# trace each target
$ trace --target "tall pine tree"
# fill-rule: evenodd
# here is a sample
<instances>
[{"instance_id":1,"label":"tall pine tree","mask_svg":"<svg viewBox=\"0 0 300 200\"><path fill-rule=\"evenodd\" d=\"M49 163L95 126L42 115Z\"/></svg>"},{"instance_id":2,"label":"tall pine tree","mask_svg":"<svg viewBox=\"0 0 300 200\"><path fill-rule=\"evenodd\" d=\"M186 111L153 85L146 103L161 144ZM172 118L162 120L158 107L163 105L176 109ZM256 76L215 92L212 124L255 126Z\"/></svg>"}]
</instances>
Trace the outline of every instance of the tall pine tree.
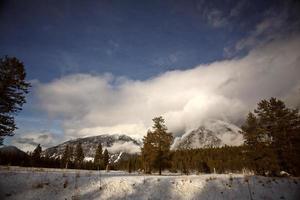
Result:
<instances>
[{"instance_id":1,"label":"tall pine tree","mask_svg":"<svg viewBox=\"0 0 300 200\"><path fill-rule=\"evenodd\" d=\"M71 155L73 154L72 150L73 149L68 146L70 145L66 145L66 146L61 159L62 165L63 167L67 169L67 167L68 169L71 161Z\"/></svg>"},{"instance_id":2,"label":"tall pine tree","mask_svg":"<svg viewBox=\"0 0 300 200\"><path fill-rule=\"evenodd\" d=\"M81 143L80 142L76 145L75 154L75 159L74 159L76 167L79 168L81 168L84 160L84 155Z\"/></svg>"},{"instance_id":3,"label":"tall pine tree","mask_svg":"<svg viewBox=\"0 0 300 200\"><path fill-rule=\"evenodd\" d=\"M109 154L107 149L105 149L103 155L103 165L107 170L109 163Z\"/></svg>"},{"instance_id":4,"label":"tall pine tree","mask_svg":"<svg viewBox=\"0 0 300 200\"><path fill-rule=\"evenodd\" d=\"M32 154L32 157L34 165L37 166L41 164L40 161L41 163L41 157L42 149L39 143L38 145L34 150Z\"/></svg>"},{"instance_id":5,"label":"tall pine tree","mask_svg":"<svg viewBox=\"0 0 300 200\"><path fill-rule=\"evenodd\" d=\"M154 124L152 128L153 129L152 131L148 131L147 135L143 138L144 145L141 150L142 150L142 157L144 165L144 171L147 173L151 173L151 170L154 168L158 170L160 175L161 175L162 170L168 166L169 165L170 157L170 147L172 143L173 139L173 138L172 134L167 132L167 127L166 127L164 119L160 116L153 119Z\"/></svg>"},{"instance_id":6,"label":"tall pine tree","mask_svg":"<svg viewBox=\"0 0 300 200\"><path fill-rule=\"evenodd\" d=\"M299 111L296 109L290 109L285 106L284 102L275 98L272 98L268 100L263 100L259 102L257 107L254 111L255 114L249 114L245 123L242 128L246 141L245 143L251 147L249 151L255 161L260 160L258 164L264 168L263 170L268 170L272 169L273 173L278 173L279 170L283 170L293 174L298 175L300 171L300 162L298 158L300 151L300 120Z\"/></svg>"},{"instance_id":7,"label":"tall pine tree","mask_svg":"<svg viewBox=\"0 0 300 200\"><path fill-rule=\"evenodd\" d=\"M101 143L99 143L96 150L94 160L94 165L97 166L98 169L102 169L103 158L102 151L102 147Z\"/></svg>"},{"instance_id":8,"label":"tall pine tree","mask_svg":"<svg viewBox=\"0 0 300 200\"><path fill-rule=\"evenodd\" d=\"M28 93L28 89L31 84L25 81L26 75L23 63L16 58L12 57L13 58L7 57L0 59L0 145L2 144L4 136L12 136L14 131L17 127L15 124L14 115L22 109L22 105L26 102L24 95Z\"/></svg>"}]
</instances>

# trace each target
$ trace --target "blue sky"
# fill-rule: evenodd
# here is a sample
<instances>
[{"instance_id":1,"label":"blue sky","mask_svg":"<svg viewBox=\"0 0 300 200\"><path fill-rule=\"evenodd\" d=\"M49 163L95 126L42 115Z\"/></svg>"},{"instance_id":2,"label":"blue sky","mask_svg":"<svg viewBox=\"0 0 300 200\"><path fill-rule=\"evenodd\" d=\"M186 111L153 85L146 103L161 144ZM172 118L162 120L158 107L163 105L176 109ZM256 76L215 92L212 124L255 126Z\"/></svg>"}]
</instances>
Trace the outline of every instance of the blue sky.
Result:
<instances>
[{"instance_id":1,"label":"blue sky","mask_svg":"<svg viewBox=\"0 0 300 200\"><path fill-rule=\"evenodd\" d=\"M185 1L50 1L0 1L0 55L17 56L25 65L28 79L34 84L23 111L16 117L19 128L16 137L30 133L44 133L55 134L62 138L66 138L66 125L72 117L66 117L64 113L54 113L44 108L51 104L41 97L41 88L49 89L48 85L55 84L58 79L62 81L80 74L98 77L111 76L107 82L109 87L123 88L124 82L145 83L150 80L158 78L171 71L181 71L192 70L202 65L209 65L217 61L221 62L242 59L257 48L293 36L298 36L299 26L299 3L292 1ZM77 134L67 134L70 138L82 136ZM113 125L118 126L126 123L121 120ZM115 104L108 105L116 107L123 103ZM105 98L101 93L98 98ZM11 137L6 143L11 142Z\"/></svg>"},{"instance_id":2,"label":"blue sky","mask_svg":"<svg viewBox=\"0 0 300 200\"><path fill-rule=\"evenodd\" d=\"M3 1L1 8L1 44L0 49L1 55L12 55L17 57L25 63L29 79L36 79L45 82L64 75L77 72L94 73L110 72L116 75L125 76L135 79L145 79L168 70L191 68L201 63L206 63L222 59L226 56L223 49L230 47L249 33L264 16L271 7L275 13L285 5L282 1L250 1L229 1L225 3L221 1L134 1Z\"/></svg>"}]
</instances>

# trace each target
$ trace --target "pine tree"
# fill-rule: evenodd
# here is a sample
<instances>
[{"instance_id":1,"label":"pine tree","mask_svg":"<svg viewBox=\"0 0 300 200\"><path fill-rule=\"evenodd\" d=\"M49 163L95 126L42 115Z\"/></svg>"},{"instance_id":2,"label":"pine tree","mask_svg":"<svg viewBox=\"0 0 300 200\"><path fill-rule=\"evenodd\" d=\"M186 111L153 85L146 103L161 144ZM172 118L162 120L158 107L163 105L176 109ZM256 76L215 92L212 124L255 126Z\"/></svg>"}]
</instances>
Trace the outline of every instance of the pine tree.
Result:
<instances>
[{"instance_id":1,"label":"pine tree","mask_svg":"<svg viewBox=\"0 0 300 200\"><path fill-rule=\"evenodd\" d=\"M168 166L170 158L170 147L173 140L173 138L172 134L167 132L167 128L165 124L164 120L161 116L153 119L154 124L152 128L153 128L153 131L148 131L147 135L143 138L144 145L141 150L142 150L142 156L144 164L144 171L147 173L151 173L152 168L154 168L158 169L160 176L163 169Z\"/></svg>"},{"instance_id":2,"label":"pine tree","mask_svg":"<svg viewBox=\"0 0 300 200\"><path fill-rule=\"evenodd\" d=\"M100 169L103 167L101 166L103 161L102 148L102 146L100 142L97 147L94 159L94 165L96 166Z\"/></svg>"},{"instance_id":3,"label":"pine tree","mask_svg":"<svg viewBox=\"0 0 300 200\"><path fill-rule=\"evenodd\" d=\"M69 147L69 153L68 151L69 157L69 161L70 163L74 162L75 157L74 152L74 148L71 144Z\"/></svg>"},{"instance_id":4,"label":"pine tree","mask_svg":"<svg viewBox=\"0 0 300 200\"><path fill-rule=\"evenodd\" d=\"M62 158L61 160L64 167L65 168L67 169L69 166L71 159L71 153L69 145L66 145L65 149L63 153Z\"/></svg>"},{"instance_id":5,"label":"pine tree","mask_svg":"<svg viewBox=\"0 0 300 200\"><path fill-rule=\"evenodd\" d=\"M81 143L80 142L76 145L75 154L75 164L77 168L81 168L84 160L84 155Z\"/></svg>"},{"instance_id":6,"label":"pine tree","mask_svg":"<svg viewBox=\"0 0 300 200\"><path fill-rule=\"evenodd\" d=\"M244 131L242 133L244 134L245 142L245 144L250 145L248 146L255 147L260 141L261 143L261 137L258 128L258 121L255 115L251 112L249 112L245 124L240 128Z\"/></svg>"},{"instance_id":7,"label":"pine tree","mask_svg":"<svg viewBox=\"0 0 300 200\"><path fill-rule=\"evenodd\" d=\"M42 149L39 143L38 145L34 150L32 154L33 161L35 165L39 165L41 160L41 155Z\"/></svg>"},{"instance_id":8,"label":"pine tree","mask_svg":"<svg viewBox=\"0 0 300 200\"><path fill-rule=\"evenodd\" d=\"M107 150L108 149L105 149L103 155L103 165L107 170L109 163L109 154Z\"/></svg>"},{"instance_id":9,"label":"pine tree","mask_svg":"<svg viewBox=\"0 0 300 200\"><path fill-rule=\"evenodd\" d=\"M14 116L17 113L22 109L22 105L26 102L24 95L28 93L28 89L31 84L25 81L26 75L23 63L13 57L14 58L6 57L0 60L0 120L0 145L2 144L4 136L13 136L13 132L18 127L15 125Z\"/></svg>"},{"instance_id":10,"label":"pine tree","mask_svg":"<svg viewBox=\"0 0 300 200\"><path fill-rule=\"evenodd\" d=\"M278 173L279 170L283 170L296 175L300 173L300 162L297 158L300 152L299 141L300 143L300 120L299 111L296 109L290 109L285 106L284 102L275 98L272 98L268 100L263 100L258 103L257 109L253 110L255 114L249 114L245 123L242 129L246 140L246 144L250 147L249 152L255 162L252 162L259 171L271 170L273 174Z\"/></svg>"},{"instance_id":11,"label":"pine tree","mask_svg":"<svg viewBox=\"0 0 300 200\"><path fill-rule=\"evenodd\" d=\"M152 143L154 140L154 139L153 135L151 131L148 131L146 136L143 139L143 147L141 148L142 156L142 161L145 174L146 173L150 173L152 172L153 164L155 161L155 150L153 147Z\"/></svg>"},{"instance_id":12,"label":"pine tree","mask_svg":"<svg viewBox=\"0 0 300 200\"><path fill-rule=\"evenodd\" d=\"M132 166L133 168L132 164L133 166L132 160L133 159L129 158L128 163L128 168L127 166L128 172L129 173L133 172L132 171Z\"/></svg>"}]
</instances>

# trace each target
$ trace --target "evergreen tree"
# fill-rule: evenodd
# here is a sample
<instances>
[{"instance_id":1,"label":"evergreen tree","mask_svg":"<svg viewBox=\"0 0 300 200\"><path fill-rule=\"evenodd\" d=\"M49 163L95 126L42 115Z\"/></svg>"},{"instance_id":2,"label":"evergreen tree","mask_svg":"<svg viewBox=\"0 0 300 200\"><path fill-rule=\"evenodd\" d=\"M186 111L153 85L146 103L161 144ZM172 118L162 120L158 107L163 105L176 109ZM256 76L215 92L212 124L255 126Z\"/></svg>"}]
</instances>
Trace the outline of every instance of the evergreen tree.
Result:
<instances>
[{"instance_id":1,"label":"evergreen tree","mask_svg":"<svg viewBox=\"0 0 300 200\"><path fill-rule=\"evenodd\" d=\"M100 142L97 147L94 159L94 165L96 166L100 169L103 167L101 166L103 161L102 148L102 146Z\"/></svg>"},{"instance_id":2,"label":"evergreen tree","mask_svg":"<svg viewBox=\"0 0 300 200\"><path fill-rule=\"evenodd\" d=\"M69 150L68 155L69 153L68 157L69 155L69 161L70 163L74 162L75 158L74 151L74 149L72 145L70 147L69 145Z\"/></svg>"},{"instance_id":3,"label":"evergreen tree","mask_svg":"<svg viewBox=\"0 0 300 200\"><path fill-rule=\"evenodd\" d=\"M0 60L0 119L0 145L2 144L4 136L12 136L14 131L18 127L16 127L14 119L14 115L20 111L22 106L26 102L25 98L25 94L28 93L28 89L31 85L25 81L26 75L23 63L19 61L19 60L15 58L6 57Z\"/></svg>"},{"instance_id":4,"label":"evergreen tree","mask_svg":"<svg viewBox=\"0 0 300 200\"><path fill-rule=\"evenodd\" d=\"M36 165L40 165L41 157L42 148L41 147L39 143L38 145L34 150L32 154L32 156L34 164L34 165L38 166Z\"/></svg>"},{"instance_id":5,"label":"evergreen tree","mask_svg":"<svg viewBox=\"0 0 300 200\"><path fill-rule=\"evenodd\" d=\"M105 149L103 155L103 166L106 168L108 168L109 162L109 154L107 150L108 149Z\"/></svg>"},{"instance_id":6,"label":"evergreen tree","mask_svg":"<svg viewBox=\"0 0 300 200\"><path fill-rule=\"evenodd\" d=\"M132 160L133 159L129 158L128 163L128 169L127 167L128 173L131 173L132 171L132 166L133 168L132 164L133 166Z\"/></svg>"},{"instance_id":7,"label":"evergreen tree","mask_svg":"<svg viewBox=\"0 0 300 200\"><path fill-rule=\"evenodd\" d=\"M82 167L82 166L84 159L84 155L81 143L80 142L76 145L75 154L75 164L78 168Z\"/></svg>"},{"instance_id":8,"label":"evergreen tree","mask_svg":"<svg viewBox=\"0 0 300 200\"><path fill-rule=\"evenodd\" d=\"M249 113L246 120L245 124L240 128L242 128L245 140L245 144L250 145L248 146L255 147L258 143L262 142L262 137L258 129L258 122L256 116L251 112L249 112Z\"/></svg>"},{"instance_id":9,"label":"evergreen tree","mask_svg":"<svg viewBox=\"0 0 300 200\"><path fill-rule=\"evenodd\" d=\"M164 120L161 116L153 119L154 124L152 128L153 128L153 131L148 131L147 136L145 136L143 140L144 144L144 145L141 150L142 150L142 156L144 163L144 169L146 173L151 173L152 168L154 168L158 169L160 176L163 169L168 166L170 158L170 147L173 140L173 138L172 134L167 132L167 128L165 124Z\"/></svg>"},{"instance_id":10,"label":"evergreen tree","mask_svg":"<svg viewBox=\"0 0 300 200\"><path fill-rule=\"evenodd\" d=\"M278 173L279 170L283 170L296 175L300 173L300 162L297 158L300 152L299 148L300 136L300 120L299 111L296 109L290 109L285 106L284 102L275 98L272 98L268 100L263 100L258 103L257 109L253 110L255 114L249 114L245 123L242 128L246 141L245 143L249 146L249 154L251 154L252 162L261 171L270 170L274 173ZM257 162L253 162L254 159Z\"/></svg>"},{"instance_id":11,"label":"evergreen tree","mask_svg":"<svg viewBox=\"0 0 300 200\"><path fill-rule=\"evenodd\" d=\"M66 145L66 146L61 159L63 166L63 167L67 169L69 166L71 159L71 153L69 145Z\"/></svg>"}]
</instances>

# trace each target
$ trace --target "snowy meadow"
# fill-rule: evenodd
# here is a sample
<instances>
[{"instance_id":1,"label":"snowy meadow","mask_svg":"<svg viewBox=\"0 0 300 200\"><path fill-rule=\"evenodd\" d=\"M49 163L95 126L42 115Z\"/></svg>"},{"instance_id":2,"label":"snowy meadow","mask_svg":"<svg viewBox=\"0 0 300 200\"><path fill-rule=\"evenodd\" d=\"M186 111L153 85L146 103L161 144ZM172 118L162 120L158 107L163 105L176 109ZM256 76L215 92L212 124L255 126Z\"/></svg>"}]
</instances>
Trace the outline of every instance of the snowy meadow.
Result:
<instances>
[{"instance_id":1,"label":"snowy meadow","mask_svg":"<svg viewBox=\"0 0 300 200\"><path fill-rule=\"evenodd\" d=\"M279 178L256 176L251 176L239 174L210 174L190 175L170 174L166 173L162 176L154 175L147 175L117 171L93 171L83 170L34 168L12 167L1 167L0 174L0 199L68 199L169 199L299 199L300 195L300 178Z\"/></svg>"}]
</instances>

